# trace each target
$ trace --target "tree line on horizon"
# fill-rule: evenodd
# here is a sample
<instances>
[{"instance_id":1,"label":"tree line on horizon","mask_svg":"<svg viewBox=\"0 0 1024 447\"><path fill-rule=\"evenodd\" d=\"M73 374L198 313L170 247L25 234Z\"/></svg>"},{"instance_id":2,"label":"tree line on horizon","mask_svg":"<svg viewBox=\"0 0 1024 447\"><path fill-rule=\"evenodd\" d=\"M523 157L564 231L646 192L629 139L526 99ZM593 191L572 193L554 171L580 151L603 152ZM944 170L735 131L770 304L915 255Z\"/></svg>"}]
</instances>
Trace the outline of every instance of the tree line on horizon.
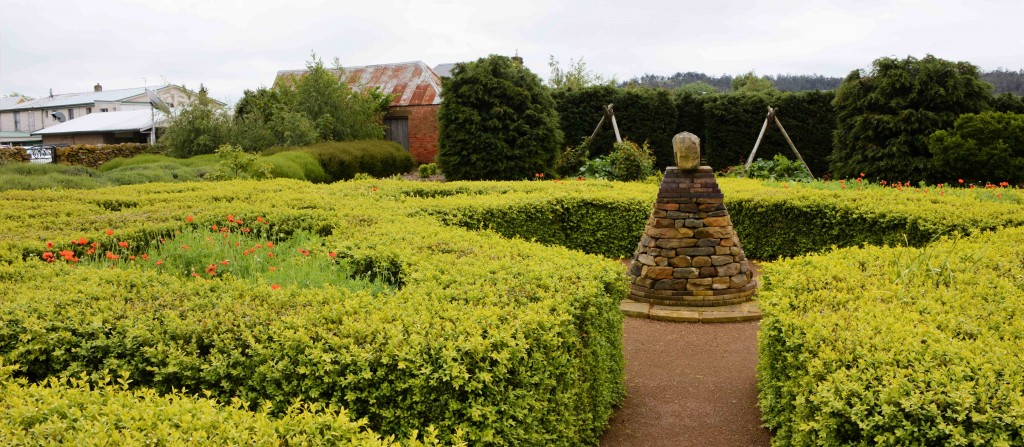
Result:
<instances>
[{"instance_id":1,"label":"tree line on horizon","mask_svg":"<svg viewBox=\"0 0 1024 447\"><path fill-rule=\"evenodd\" d=\"M720 92L727 92L732 90L733 82L737 76L725 74L716 76L690 71L688 72L678 72L670 76L647 74L622 82L620 86L632 85L636 86L674 89L690 83L702 82L714 87ZM774 87L781 91L836 90L842 83L844 77L834 77L817 74L805 75L779 74L761 76L761 78L771 81ZM992 94L1011 93L1020 96L1024 96L1024 69L1015 71L1002 68L981 73L981 79L993 86Z\"/></svg>"}]
</instances>

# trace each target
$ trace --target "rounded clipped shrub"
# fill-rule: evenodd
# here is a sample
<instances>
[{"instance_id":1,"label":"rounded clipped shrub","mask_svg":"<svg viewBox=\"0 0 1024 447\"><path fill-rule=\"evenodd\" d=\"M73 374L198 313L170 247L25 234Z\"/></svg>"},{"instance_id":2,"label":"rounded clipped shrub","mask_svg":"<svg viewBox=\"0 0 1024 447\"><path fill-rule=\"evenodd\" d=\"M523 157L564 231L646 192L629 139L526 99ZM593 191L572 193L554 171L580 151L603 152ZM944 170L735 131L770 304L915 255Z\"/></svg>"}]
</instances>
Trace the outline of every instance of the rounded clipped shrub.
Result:
<instances>
[{"instance_id":1,"label":"rounded clipped shrub","mask_svg":"<svg viewBox=\"0 0 1024 447\"><path fill-rule=\"evenodd\" d=\"M314 155L307 152L295 151L283 152L264 157L264 161L271 164L271 175L275 178L287 178L310 181L316 183L325 183L330 181L330 177L326 173L319 161Z\"/></svg>"},{"instance_id":2,"label":"rounded clipped shrub","mask_svg":"<svg viewBox=\"0 0 1024 447\"><path fill-rule=\"evenodd\" d=\"M928 146L934 158L936 169L949 180L961 178L965 179L998 182L1005 181L1016 184L1024 183L1024 114L989 112L978 114L966 114L959 117L951 130L940 130L932 134L928 140Z\"/></svg>"},{"instance_id":3,"label":"rounded clipped shrub","mask_svg":"<svg viewBox=\"0 0 1024 447\"><path fill-rule=\"evenodd\" d=\"M492 55L473 62L455 65L451 77L443 79L444 100L438 113L439 127L439 145L438 163L449 180L518 180L530 178L536 173L549 172L554 166L563 138L553 100L538 76L504 56Z\"/></svg>"},{"instance_id":4,"label":"rounded clipped shrub","mask_svg":"<svg viewBox=\"0 0 1024 447\"><path fill-rule=\"evenodd\" d=\"M344 142L326 142L304 147L272 148L262 152L269 156L276 154L297 151L311 154L316 158L331 181L350 180L358 173L363 173L380 178L405 173L412 170L415 163L411 155L398 143L381 140L360 140Z\"/></svg>"}]
</instances>

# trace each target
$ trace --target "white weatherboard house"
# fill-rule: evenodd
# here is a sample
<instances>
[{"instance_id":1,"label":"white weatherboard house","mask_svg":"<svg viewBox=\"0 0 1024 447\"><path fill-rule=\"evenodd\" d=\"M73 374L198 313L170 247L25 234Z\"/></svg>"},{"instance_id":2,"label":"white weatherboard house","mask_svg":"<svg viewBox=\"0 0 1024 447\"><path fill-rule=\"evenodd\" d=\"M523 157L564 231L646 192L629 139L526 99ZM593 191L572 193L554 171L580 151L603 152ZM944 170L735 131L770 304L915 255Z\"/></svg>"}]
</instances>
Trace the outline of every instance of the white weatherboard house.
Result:
<instances>
[{"instance_id":1,"label":"white weatherboard house","mask_svg":"<svg viewBox=\"0 0 1024 447\"><path fill-rule=\"evenodd\" d=\"M96 84L91 92L53 94L32 100L15 103L3 102L0 106L0 144L9 142L20 144L39 142L39 131L59 124L66 123L97 113L143 110L149 111L151 106L146 92L147 87L110 90L103 90L102 85ZM182 87L174 85L149 87L156 95L173 109L188 102L189 95ZM91 141L78 144L99 144L103 141Z\"/></svg>"},{"instance_id":2,"label":"white weatherboard house","mask_svg":"<svg viewBox=\"0 0 1024 447\"><path fill-rule=\"evenodd\" d=\"M160 127L165 119L165 115L161 112L148 109L133 110L90 114L86 116L35 131L32 135L41 136L43 145L59 144L63 143L72 145L93 144L147 143L148 136L155 124Z\"/></svg>"}]
</instances>

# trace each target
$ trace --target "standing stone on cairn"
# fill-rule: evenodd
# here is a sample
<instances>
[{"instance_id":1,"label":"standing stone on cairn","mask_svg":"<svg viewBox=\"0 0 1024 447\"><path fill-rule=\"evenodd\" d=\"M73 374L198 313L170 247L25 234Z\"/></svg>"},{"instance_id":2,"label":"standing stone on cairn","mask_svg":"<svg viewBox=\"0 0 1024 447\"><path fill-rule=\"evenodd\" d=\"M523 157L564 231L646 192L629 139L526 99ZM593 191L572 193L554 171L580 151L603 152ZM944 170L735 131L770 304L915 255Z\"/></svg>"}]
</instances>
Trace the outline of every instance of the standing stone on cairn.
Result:
<instances>
[{"instance_id":1,"label":"standing stone on cairn","mask_svg":"<svg viewBox=\"0 0 1024 447\"><path fill-rule=\"evenodd\" d=\"M667 167L654 207L632 261L629 273L631 280L629 298L635 301L674 306L725 306L749 301L756 291L757 282L753 277L734 229L712 169L708 166L699 166L699 138L686 132L672 138L677 162L691 168Z\"/></svg>"}]
</instances>

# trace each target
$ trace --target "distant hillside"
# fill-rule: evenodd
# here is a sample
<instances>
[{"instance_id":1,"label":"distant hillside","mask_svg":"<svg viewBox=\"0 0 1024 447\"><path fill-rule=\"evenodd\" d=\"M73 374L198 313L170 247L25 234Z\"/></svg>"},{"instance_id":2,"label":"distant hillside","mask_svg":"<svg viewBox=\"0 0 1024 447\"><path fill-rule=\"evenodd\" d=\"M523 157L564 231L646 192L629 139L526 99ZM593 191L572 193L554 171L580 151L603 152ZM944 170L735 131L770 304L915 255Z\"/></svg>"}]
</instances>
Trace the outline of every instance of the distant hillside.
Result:
<instances>
[{"instance_id":1,"label":"distant hillside","mask_svg":"<svg viewBox=\"0 0 1024 447\"><path fill-rule=\"evenodd\" d=\"M693 72L678 72L670 76L648 74L625 81L622 85L638 85L648 87L657 87L673 89L680 86L698 81L707 83L715 87L721 92L729 91L734 77L730 75L710 76L703 73ZM780 91L832 90L838 88L844 78L838 77L828 77L821 75L798 75L787 74L783 75L766 76ZM1024 70L1012 71L1001 69L982 73L982 79L993 85L995 94L1008 93L1024 96Z\"/></svg>"}]
</instances>

